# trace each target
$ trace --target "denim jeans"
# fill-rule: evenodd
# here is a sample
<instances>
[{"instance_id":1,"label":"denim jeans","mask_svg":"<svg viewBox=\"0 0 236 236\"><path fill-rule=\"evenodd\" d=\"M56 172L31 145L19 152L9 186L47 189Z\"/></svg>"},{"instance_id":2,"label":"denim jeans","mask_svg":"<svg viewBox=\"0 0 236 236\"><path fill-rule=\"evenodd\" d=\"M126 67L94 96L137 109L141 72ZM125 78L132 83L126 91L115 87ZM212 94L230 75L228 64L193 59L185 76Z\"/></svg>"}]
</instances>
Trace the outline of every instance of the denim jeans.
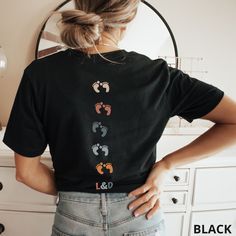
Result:
<instances>
[{"instance_id":1,"label":"denim jeans","mask_svg":"<svg viewBox=\"0 0 236 236\"><path fill-rule=\"evenodd\" d=\"M98 193L74 192L58 191L58 197L59 197L53 223L51 236L142 236L166 236L165 225L165 217L161 207L155 212L150 219L147 219L145 213L135 217L133 213L134 209L130 210L128 208L128 204L138 197L136 196L128 197L128 193Z\"/></svg>"}]
</instances>

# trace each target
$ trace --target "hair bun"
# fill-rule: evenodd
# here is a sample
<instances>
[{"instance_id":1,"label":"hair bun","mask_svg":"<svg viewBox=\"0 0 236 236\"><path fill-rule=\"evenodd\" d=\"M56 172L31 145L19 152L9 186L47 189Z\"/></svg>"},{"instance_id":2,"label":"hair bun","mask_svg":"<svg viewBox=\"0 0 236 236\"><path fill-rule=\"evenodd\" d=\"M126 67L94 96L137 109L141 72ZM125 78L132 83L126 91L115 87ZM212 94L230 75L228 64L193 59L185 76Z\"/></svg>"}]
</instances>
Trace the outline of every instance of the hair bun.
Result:
<instances>
[{"instance_id":1,"label":"hair bun","mask_svg":"<svg viewBox=\"0 0 236 236\"><path fill-rule=\"evenodd\" d=\"M100 38L102 31L103 33L104 27L103 20L99 15L92 12L90 13L85 13L87 12L80 10L76 9L74 10L66 10L61 12L61 17L62 15L61 21L65 27L64 26L64 30L61 31L61 38L63 42L67 42L68 47L84 48L91 47L95 44L93 43Z\"/></svg>"},{"instance_id":2,"label":"hair bun","mask_svg":"<svg viewBox=\"0 0 236 236\"><path fill-rule=\"evenodd\" d=\"M132 21L136 14L138 5L141 0L84 0L71 0L74 2L75 8L61 11L56 11L59 12L61 16L60 22L62 23L60 29L60 39L66 46L79 49L89 54L89 49L87 48L94 47L100 43L101 36L104 31L113 34L112 31L127 25L131 21Z\"/></svg>"},{"instance_id":3,"label":"hair bun","mask_svg":"<svg viewBox=\"0 0 236 236\"><path fill-rule=\"evenodd\" d=\"M92 25L90 26L97 25L103 23L103 19L97 14L92 12L91 13L87 13L84 11L76 9L77 10L69 10L63 11L61 12L62 16L62 23L70 24L83 25Z\"/></svg>"}]
</instances>

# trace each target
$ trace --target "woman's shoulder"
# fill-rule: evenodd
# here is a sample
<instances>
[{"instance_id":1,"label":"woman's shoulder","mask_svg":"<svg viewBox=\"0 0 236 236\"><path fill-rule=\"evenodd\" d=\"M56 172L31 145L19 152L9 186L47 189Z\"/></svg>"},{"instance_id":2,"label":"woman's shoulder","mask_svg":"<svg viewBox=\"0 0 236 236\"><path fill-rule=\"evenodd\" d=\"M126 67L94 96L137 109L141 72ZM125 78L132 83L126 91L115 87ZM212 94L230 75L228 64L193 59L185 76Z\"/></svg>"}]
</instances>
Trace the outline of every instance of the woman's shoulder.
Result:
<instances>
[{"instance_id":1,"label":"woman's shoulder","mask_svg":"<svg viewBox=\"0 0 236 236\"><path fill-rule=\"evenodd\" d=\"M165 66L163 65L168 66L168 64L166 60L160 57L158 58L152 58L149 56L143 53L141 53L137 51L129 51L129 53L130 57L139 61L142 63L144 63L152 65L156 65L156 66L160 65Z\"/></svg>"},{"instance_id":2,"label":"woman's shoulder","mask_svg":"<svg viewBox=\"0 0 236 236\"><path fill-rule=\"evenodd\" d=\"M168 64L166 60L160 57L161 58L152 58L149 56L145 54L135 51L130 51L130 57L132 60L130 61L135 61L135 66L136 64L139 68L143 68L147 73L160 73L160 71L167 70L169 69Z\"/></svg>"},{"instance_id":3,"label":"woman's shoulder","mask_svg":"<svg viewBox=\"0 0 236 236\"><path fill-rule=\"evenodd\" d=\"M56 63L58 59L59 59L63 56L64 52L65 51L58 51L58 52L51 54L47 55L43 57L33 59L28 65L30 67L37 67L38 65L42 65L46 64L47 65L49 63Z\"/></svg>"},{"instance_id":4,"label":"woman's shoulder","mask_svg":"<svg viewBox=\"0 0 236 236\"><path fill-rule=\"evenodd\" d=\"M61 57L62 59L63 51L59 51L59 52L45 56L46 57L36 58L34 59L27 64L24 70L28 73L32 75L43 74L45 74L44 75L48 73L52 70L57 68L60 67L60 62L62 62Z\"/></svg>"}]
</instances>

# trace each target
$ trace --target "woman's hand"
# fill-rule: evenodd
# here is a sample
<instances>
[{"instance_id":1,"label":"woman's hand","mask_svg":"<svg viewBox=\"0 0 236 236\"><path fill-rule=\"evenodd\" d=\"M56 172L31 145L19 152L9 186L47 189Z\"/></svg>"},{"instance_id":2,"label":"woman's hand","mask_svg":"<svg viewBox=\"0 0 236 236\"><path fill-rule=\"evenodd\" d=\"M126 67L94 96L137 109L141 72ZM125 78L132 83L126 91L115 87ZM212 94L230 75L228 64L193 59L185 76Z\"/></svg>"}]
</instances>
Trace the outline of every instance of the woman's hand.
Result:
<instances>
[{"instance_id":1,"label":"woman's hand","mask_svg":"<svg viewBox=\"0 0 236 236\"><path fill-rule=\"evenodd\" d=\"M147 219L150 219L155 212L156 212L160 205L160 196L163 190L164 181L166 176L169 171L169 169L166 163L163 158L162 160L155 163L145 183L145 184L134 190L129 193L128 196L134 196L138 195L142 195L133 201L128 205L128 209L130 210L135 208L134 215L136 216L140 215L144 213L148 213L146 215Z\"/></svg>"}]
</instances>

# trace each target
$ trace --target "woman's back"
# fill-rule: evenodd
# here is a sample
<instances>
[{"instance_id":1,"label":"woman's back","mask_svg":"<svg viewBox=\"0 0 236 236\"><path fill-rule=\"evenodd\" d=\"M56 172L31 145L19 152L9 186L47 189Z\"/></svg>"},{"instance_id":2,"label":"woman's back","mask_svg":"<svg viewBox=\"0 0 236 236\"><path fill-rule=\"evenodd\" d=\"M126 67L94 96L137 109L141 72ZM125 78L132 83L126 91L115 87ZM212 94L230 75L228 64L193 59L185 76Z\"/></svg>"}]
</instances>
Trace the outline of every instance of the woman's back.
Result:
<instances>
[{"instance_id":1,"label":"woman's back","mask_svg":"<svg viewBox=\"0 0 236 236\"><path fill-rule=\"evenodd\" d=\"M34 61L26 67L16 99L12 116L20 117L7 130L4 141L13 143L7 135L14 131L25 138L14 137L18 139L18 153L27 156L33 156L42 154L48 143L55 171L55 182L58 191L105 192L129 192L144 183L153 165L156 161L156 145L170 117L174 115L181 115L189 121L209 111L219 100L224 95L222 91L213 86L191 77L179 70L168 66L167 62L162 59L152 60L148 57L133 51L128 52L124 49L103 53L106 58L121 63L115 64L105 60L98 54L91 54L91 58L86 57L82 52L74 49L69 49ZM17 123L21 120L26 120L25 127ZM198 105L208 102L205 108ZM23 101L25 109L19 105Z\"/></svg>"}]
</instances>

